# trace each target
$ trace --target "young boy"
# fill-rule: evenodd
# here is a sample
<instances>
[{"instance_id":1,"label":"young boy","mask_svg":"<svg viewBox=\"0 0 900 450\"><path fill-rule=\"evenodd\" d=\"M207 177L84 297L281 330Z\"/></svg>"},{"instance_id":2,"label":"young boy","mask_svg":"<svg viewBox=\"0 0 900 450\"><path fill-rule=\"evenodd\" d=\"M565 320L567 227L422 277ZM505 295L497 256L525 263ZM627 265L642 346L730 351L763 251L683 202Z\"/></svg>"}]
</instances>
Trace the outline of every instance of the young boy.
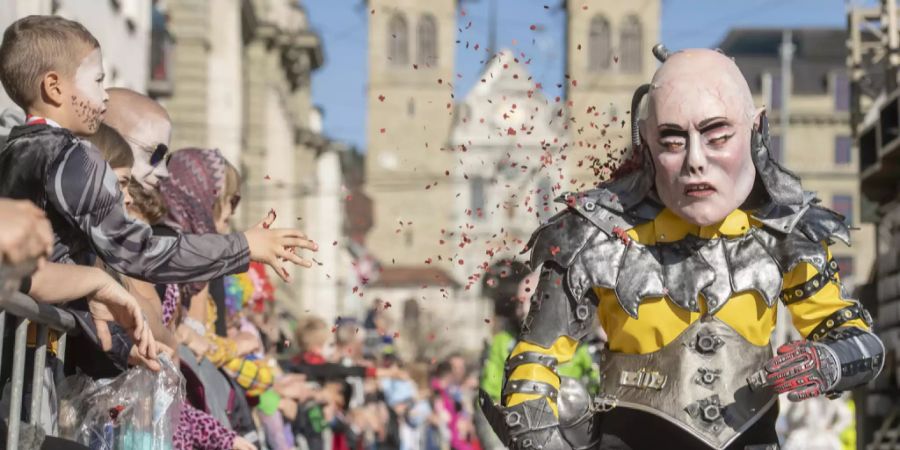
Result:
<instances>
[{"instance_id":1,"label":"young boy","mask_svg":"<svg viewBox=\"0 0 900 450\"><path fill-rule=\"evenodd\" d=\"M318 247L299 230L267 229L269 222L243 233L169 236L155 236L147 224L129 218L124 209L114 173L97 152L76 137L94 134L103 119L108 98L103 86L102 56L98 41L81 24L55 16L29 16L15 22L5 31L0 49L0 80L10 98L27 112L27 124L12 129L6 146L0 153L0 196L31 200L47 213L55 234L52 261L89 264L93 253L115 270L138 279L156 282L184 282L209 280L222 275L246 271L251 259L271 265L286 282L290 277L281 265L283 259L307 268L312 263L292 253L298 247L315 251Z\"/></svg>"}]
</instances>

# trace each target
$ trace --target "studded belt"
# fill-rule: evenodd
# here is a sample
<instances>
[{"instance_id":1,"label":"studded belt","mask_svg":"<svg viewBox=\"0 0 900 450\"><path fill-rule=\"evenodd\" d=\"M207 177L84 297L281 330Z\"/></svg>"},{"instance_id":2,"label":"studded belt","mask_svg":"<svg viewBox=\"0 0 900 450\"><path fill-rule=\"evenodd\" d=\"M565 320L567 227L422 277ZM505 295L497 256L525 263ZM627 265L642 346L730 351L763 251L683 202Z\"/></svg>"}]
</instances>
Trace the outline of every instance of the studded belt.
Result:
<instances>
[{"instance_id":1,"label":"studded belt","mask_svg":"<svg viewBox=\"0 0 900 450\"><path fill-rule=\"evenodd\" d=\"M716 318L707 316L695 322L672 342L656 352L639 355L606 352L602 381L603 393L616 398L617 407L634 409L653 414L669 421L713 448L724 448L758 420L775 402L776 398L770 391L751 392L746 383L747 376L762 367L772 354L770 346L754 346L730 327Z\"/></svg>"}]
</instances>

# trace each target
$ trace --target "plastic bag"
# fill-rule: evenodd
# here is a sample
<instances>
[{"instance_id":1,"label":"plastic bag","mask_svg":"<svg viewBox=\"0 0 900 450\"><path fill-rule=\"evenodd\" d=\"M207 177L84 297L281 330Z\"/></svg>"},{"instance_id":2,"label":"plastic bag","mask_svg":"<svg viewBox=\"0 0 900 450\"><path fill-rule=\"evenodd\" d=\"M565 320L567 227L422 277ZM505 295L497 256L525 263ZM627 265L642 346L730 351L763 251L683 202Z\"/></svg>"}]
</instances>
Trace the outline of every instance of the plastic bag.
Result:
<instances>
[{"instance_id":1,"label":"plastic bag","mask_svg":"<svg viewBox=\"0 0 900 450\"><path fill-rule=\"evenodd\" d=\"M95 380L80 374L68 378L61 384L59 418L60 437L76 441L95 450L172 450L172 442L185 392L184 381L180 373L166 354L160 354L159 361L162 369L155 373L143 367L132 368L113 379Z\"/></svg>"}]
</instances>

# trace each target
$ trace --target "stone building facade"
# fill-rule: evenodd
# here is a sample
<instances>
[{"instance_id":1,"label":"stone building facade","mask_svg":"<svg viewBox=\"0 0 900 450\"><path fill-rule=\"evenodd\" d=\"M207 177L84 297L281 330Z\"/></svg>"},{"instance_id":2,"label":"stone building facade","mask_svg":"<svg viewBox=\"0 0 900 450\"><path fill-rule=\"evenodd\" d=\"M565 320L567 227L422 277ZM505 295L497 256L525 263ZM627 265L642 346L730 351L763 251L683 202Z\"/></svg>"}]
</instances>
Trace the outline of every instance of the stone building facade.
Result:
<instances>
[{"instance_id":1,"label":"stone building facade","mask_svg":"<svg viewBox=\"0 0 900 450\"><path fill-rule=\"evenodd\" d=\"M630 145L631 101L635 88L650 81L658 63L649 50L660 41L661 1L651 0L639 2L597 2L586 0L566 1L567 15L567 31L566 98L568 102L570 149L566 152L571 181L562 187L566 191L587 189L609 176L608 165L611 159L619 159Z\"/></svg>"},{"instance_id":2,"label":"stone building facade","mask_svg":"<svg viewBox=\"0 0 900 450\"><path fill-rule=\"evenodd\" d=\"M310 26L306 12L301 3L288 0L171 0L166 3L165 15L174 44L171 56L171 93L161 98L173 118L173 148L196 147L219 148L242 173L242 202L235 220L236 227L242 229L255 225L272 209L277 213L276 226L300 228L320 244L320 251L312 256L318 264L311 270L289 269L297 276L293 284L275 283L281 306L297 316L313 311L330 321L337 316L352 274L346 245L342 189L344 172L342 162L350 149L322 136L320 112L312 104L310 74L324 62L322 43Z\"/></svg>"},{"instance_id":3,"label":"stone building facade","mask_svg":"<svg viewBox=\"0 0 900 450\"><path fill-rule=\"evenodd\" d=\"M459 213L448 206L455 197L444 171L456 172L456 151L447 145L453 120L452 83L454 79L455 25L456 0L417 1L413 0L369 0L368 65L369 80L367 116L366 189L374 203L374 225L365 242L383 262L417 266L430 258L437 264L439 255L445 258L453 255L438 243L445 229Z\"/></svg>"},{"instance_id":4,"label":"stone building facade","mask_svg":"<svg viewBox=\"0 0 900 450\"><path fill-rule=\"evenodd\" d=\"M850 51L845 65L850 79L850 119L855 147L854 158L858 158L857 174L862 195L873 206L865 211L864 220L872 223L875 229L874 269L860 290L860 299L874 316L875 330L886 346L885 365L881 375L867 386L856 391L857 413L860 449L900 449L900 404L896 401L900 393L900 181L900 132L897 127L900 116L900 84L897 79L900 74L900 48L897 5L895 0L883 0L870 5L857 5L847 11L846 48Z\"/></svg>"},{"instance_id":5,"label":"stone building facade","mask_svg":"<svg viewBox=\"0 0 900 450\"><path fill-rule=\"evenodd\" d=\"M853 148L850 126L848 77L845 65L846 51L844 45L845 31L840 29L792 29L794 52L792 67L793 81L789 99L789 128L785 134L780 128L782 111L779 48L782 38L782 29L733 29L718 46L728 55L733 57L749 83L756 105L766 106L774 155L788 168L801 177L805 189L816 192L824 205L844 215L851 228L852 247L842 243L832 246L832 252L840 267L842 281L849 295L853 295L856 286L867 283L874 259L874 226L861 220L864 202L860 192L859 172L860 160Z\"/></svg>"}]
</instances>

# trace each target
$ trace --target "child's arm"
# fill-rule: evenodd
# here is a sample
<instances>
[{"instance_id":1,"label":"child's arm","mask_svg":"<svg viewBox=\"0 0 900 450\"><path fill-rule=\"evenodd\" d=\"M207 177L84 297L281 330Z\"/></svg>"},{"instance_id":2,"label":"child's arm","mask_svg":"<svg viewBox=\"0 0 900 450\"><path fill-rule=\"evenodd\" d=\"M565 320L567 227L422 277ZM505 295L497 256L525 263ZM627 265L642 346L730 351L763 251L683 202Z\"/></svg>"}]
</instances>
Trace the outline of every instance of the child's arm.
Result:
<instances>
[{"instance_id":1,"label":"child's arm","mask_svg":"<svg viewBox=\"0 0 900 450\"><path fill-rule=\"evenodd\" d=\"M130 336L138 347L140 354L156 359L156 345L149 327L135 298L130 294L116 281L101 269L95 267L64 264L46 263L31 276L30 290L26 292L39 302L52 304L65 302L81 298L87 298L91 313L95 321L114 321L129 331ZM109 330L101 323L97 323L97 334L104 346L111 339Z\"/></svg>"},{"instance_id":2,"label":"child's arm","mask_svg":"<svg viewBox=\"0 0 900 450\"><path fill-rule=\"evenodd\" d=\"M160 283L206 281L224 275L247 271L251 257L272 266L286 282L289 278L280 261L288 261L304 267L311 267L312 263L297 256L290 249L299 247L315 251L318 247L298 230L287 229L271 230L256 228L243 233L166 236L154 236L151 227L126 215L115 175L100 155L78 140L75 145L63 152L49 167L45 181L45 188L48 200L61 215L85 234L95 252L108 266L121 273L146 281Z\"/></svg>"}]
</instances>

